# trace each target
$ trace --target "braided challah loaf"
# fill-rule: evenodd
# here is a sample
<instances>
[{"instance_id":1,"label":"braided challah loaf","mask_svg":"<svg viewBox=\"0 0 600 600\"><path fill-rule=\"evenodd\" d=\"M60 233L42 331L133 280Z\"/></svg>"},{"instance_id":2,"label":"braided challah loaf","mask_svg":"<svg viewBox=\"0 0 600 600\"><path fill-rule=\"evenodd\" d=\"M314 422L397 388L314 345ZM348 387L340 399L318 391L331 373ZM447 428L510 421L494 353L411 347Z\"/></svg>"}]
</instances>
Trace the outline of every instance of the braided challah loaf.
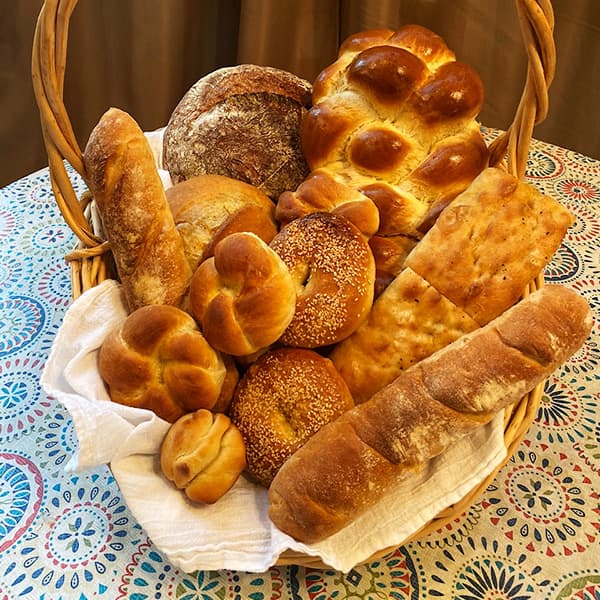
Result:
<instances>
[{"instance_id":1,"label":"braided challah loaf","mask_svg":"<svg viewBox=\"0 0 600 600\"><path fill-rule=\"evenodd\" d=\"M397 30L371 30L351 36L341 45L337 60L320 73L313 86L313 105L302 122L301 137L303 151L311 170L326 169L335 177L371 198L381 211L379 233L383 235L404 234L419 237L446 205L469 185L472 179L487 165L488 152L475 119L483 103L483 85L478 75L471 67L458 61L439 36L420 26L410 25Z\"/></svg>"}]
</instances>

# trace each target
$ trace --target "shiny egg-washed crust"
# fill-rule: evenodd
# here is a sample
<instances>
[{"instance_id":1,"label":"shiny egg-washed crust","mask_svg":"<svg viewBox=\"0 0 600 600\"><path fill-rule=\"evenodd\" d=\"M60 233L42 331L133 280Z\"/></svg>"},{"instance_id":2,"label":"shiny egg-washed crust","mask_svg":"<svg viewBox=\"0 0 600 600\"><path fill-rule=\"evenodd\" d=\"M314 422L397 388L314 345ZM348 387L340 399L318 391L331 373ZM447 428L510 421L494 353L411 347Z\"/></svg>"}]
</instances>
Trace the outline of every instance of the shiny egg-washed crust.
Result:
<instances>
[{"instance_id":1,"label":"shiny egg-washed crust","mask_svg":"<svg viewBox=\"0 0 600 600\"><path fill-rule=\"evenodd\" d=\"M267 487L283 463L323 426L354 406L352 398L344 382L328 359L311 350L296 348L282 348L266 353L250 366L240 381L231 406L231 419L241 432L246 445L248 472L252 479Z\"/></svg>"},{"instance_id":2,"label":"shiny egg-washed crust","mask_svg":"<svg viewBox=\"0 0 600 600\"><path fill-rule=\"evenodd\" d=\"M183 241L186 256L193 272L202 261L214 254L215 245L222 239L231 233L243 231L254 233L267 243L276 235L275 206L268 196L254 186L231 178L218 175L200 175L176 184L166 190L166 196L178 231Z\"/></svg>"},{"instance_id":3,"label":"shiny egg-washed crust","mask_svg":"<svg viewBox=\"0 0 600 600\"><path fill-rule=\"evenodd\" d=\"M163 144L163 164L175 183L202 174L218 174L253 184L275 201L284 190L294 190L307 175L309 171L300 146L299 129L302 118L311 102L311 84L287 71L265 66L245 64L222 68L208 74L195 83L182 98L172 113L164 133Z\"/></svg>"},{"instance_id":4,"label":"shiny egg-washed crust","mask_svg":"<svg viewBox=\"0 0 600 600\"><path fill-rule=\"evenodd\" d=\"M280 338L293 318L296 304L296 287L287 266L277 253L257 236L249 232L237 232L228 236L216 245L214 256L204 261L195 272L190 285L189 302L192 315L201 326L204 336L213 347L230 355L239 356L249 355L269 346Z\"/></svg>"},{"instance_id":5,"label":"shiny egg-washed crust","mask_svg":"<svg viewBox=\"0 0 600 600\"><path fill-rule=\"evenodd\" d=\"M228 406L228 399L222 394L232 394L233 390L231 383L235 378L227 369L220 354L209 345L190 315L175 307L164 305L150 305L136 310L127 317L121 326L117 327L107 336L99 350L98 368L112 401L132 407L149 409L168 422L173 422L183 415L201 408L212 409L215 405Z\"/></svg>"},{"instance_id":6,"label":"shiny egg-washed crust","mask_svg":"<svg viewBox=\"0 0 600 600\"><path fill-rule=\"evenodd\" d=\"M379 214L378 209L374 202L366 196L340 181L335 179L326 169L313 171L295 191L287 191L280 195L276 209L276 218L281 225L285 225L297 218L316 212L330 212L346 218L367 237L374 235L379 227Z\"/></svg>"},{"instance_id":7,"label":"shiny egg-washed crust","mask_svg":"<svg viewBox=\"0 0 600 600\"><path fill-rule=\"evenodd\" d=\"M282 344L296 347L315 348L336 343L350 335L367 317L372 305L374 292L375 266L372 253L364 236L346 219L335 214L317 212L297 219L286 225L270 243L271 248L279 255L288 268L296 286L296 306L293 318L280 339Z\"/></svg>"},{"instance_id":8,"label":"shiny egg-washed crust","mask_svg":"<svg viewBox=\"0 0 600 600\"><path fill-rule=\"evenodd\" d=\"M326 169L335 177L371 198L380 209L380 234L406 234L420 237L435 220L436 215L462 191L487 164L489 154L476 119L483 102L483 85L477 73L469 66L459 61L439 36L421 26L409 25L395 31L385 29L361 32L347 39L340 48L337 60L320 73L313 85L313 104L303 121L301 131L302 148L311 170Z\"/></svg>"},{"instance_id":9,"label":"shiny egg-washed crust","mask_svg":"<svg viewBox=\"0 0 600 600\"><path fill-rule=\"evenodd\" d=\"M164 475L193 502L211 504L217 501L234 485L246 466L244 441L239 431L225 414L215 414L203 408L179 418L169 429L161 446L160 457L161 469Z\"/></svg>"}]
</instances>

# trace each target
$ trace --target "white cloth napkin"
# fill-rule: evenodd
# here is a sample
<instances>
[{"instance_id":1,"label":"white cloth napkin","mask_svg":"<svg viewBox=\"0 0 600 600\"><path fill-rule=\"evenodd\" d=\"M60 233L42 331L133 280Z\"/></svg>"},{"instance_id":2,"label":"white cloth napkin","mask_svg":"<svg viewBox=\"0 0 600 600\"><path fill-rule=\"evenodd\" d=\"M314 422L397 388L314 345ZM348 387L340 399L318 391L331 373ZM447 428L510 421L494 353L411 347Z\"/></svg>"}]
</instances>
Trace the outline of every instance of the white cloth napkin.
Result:
<instances>
[{"instance_id":1,"label":"white cloth napkin","mask_svg":"<svg viewBox=\"0 0 600 600\"><path fill-rule=\"evenodd\" d=\"M149 411L122 406L110 401L96 367L97 351L106 334L126 317L118 282L109 280L86 292L72 304L56 337L41 380L44 391L64 405L71 415L79 442L79 451L65 468L77 471L108 463L130 509L155 544L173 564L185 571L230 569L264 573L288 549L317 557L335 569L346 571L383 549L399 545L443 509L459 500L486 477L505 457L502 414L498 415L492 423L460 441L431 463L426 470L399 483L371 510L345 529L318 544L303 545L276 529L268 517L267 491L242 479L221 500L210 506L193 505L161 475L158 458L160 445L169 425Z\"/></svg>"}]
</instances>

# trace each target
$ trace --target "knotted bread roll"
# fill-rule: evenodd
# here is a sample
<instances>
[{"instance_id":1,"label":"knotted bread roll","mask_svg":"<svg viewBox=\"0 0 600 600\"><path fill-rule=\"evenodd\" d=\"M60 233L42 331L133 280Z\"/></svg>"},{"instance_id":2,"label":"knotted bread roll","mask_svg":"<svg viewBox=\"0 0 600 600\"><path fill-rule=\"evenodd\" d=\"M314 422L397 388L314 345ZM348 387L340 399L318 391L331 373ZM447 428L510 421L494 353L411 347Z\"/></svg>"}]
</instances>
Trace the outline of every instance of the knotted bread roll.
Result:
<instances>
[{"instance_id":1,"label":"knotted bread roll","mask_svg":"<svg viewBox=\"0 0 600 600\"><path fill-rule=\"evenodd\" d=\"M483 85L477 73L466 64L456 61L455 56L439 36L422 27L411 25L395 31L385 29L362 32L349 37L340 47L337 60L320 73L313 85L313 105L302 122L301 137L303 151L311 170L326 169L337 178L370 197L380 210L380 234L391 235L400 233L420 237L422 228L428 227L436 216L487 164L488 152L475 119L483 103Z\"/></svg>"},{"instance_id":2,"label":"knotted bread roll","mask_svg":"<svg viewBox=\"0 0 600 600\"><path fill-rule=\"evenodd\" d=\"M150 305L136 310L127 317L124 322L107 336L99 350L98 367L100 375L107 386L109 395L112 401L133 407L149 409L166 421L173 422L184 414L203 408L211 409L217 404L225 406L229 403L221 395L234 393L221 354L209 345L199 330L193 318L182 310L166 305Z\"/></svg>"},{"instance_id":3,"label":"knotted bread roll","mask_svg":"<svg viewBox=\"0 0 600 600\"><path fill-rule=\"evenodd\" d=\"M191 312L202 328L203 333L212 346L228 354L239 356L249 355L269 346L279 338L292 320L296 304L296 290L288 268L278 255L256 235L248 232L238 232L230 235L216 245L214 256L204 261L195 272L190 285L189 299Z\"/></svg>"}]
</instances>

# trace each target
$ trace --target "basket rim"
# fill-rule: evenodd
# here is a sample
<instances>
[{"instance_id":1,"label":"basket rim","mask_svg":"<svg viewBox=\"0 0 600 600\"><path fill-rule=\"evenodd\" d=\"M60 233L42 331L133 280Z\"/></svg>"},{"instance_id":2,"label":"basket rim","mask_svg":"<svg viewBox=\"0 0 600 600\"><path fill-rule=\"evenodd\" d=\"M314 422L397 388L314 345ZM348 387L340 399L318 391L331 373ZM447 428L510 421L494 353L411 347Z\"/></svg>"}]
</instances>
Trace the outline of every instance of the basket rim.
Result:
<instances>
[{"instance_id":1,"label":"basket rim","mask_svg":"<svg viewBox=\"0 0 600 600\"><path fill-rule=\"evenodd\" d=\"M112 260L109 244L104 239L91 195L85 192L79 199L64 162L68 162L87 184L82 152L77 142L63 99L67 55L69 20L79 0L44 0L36 25L33 43L31 71L35 98L39 108L42 133L47 153L51 186L61 214L78 239L77 248L66 257L70 264L73 299L112 276ZM554 16L551 0L514 0L523 44L527 57L527 71L522 93L510 126L489 144L491 166L501 166L520 180L524 179L534 127L545 119L548 113L548 91L554 77L556 65L556 51L553 38ZM506 459L457 503L435 517L403 543L418 539L441 528L454 519L478 498L510 457L525 435L539 407L544 384L540 383L507 413L504 425L504 438L507 451ZM316 568L330 568L318 558L287 550L279 558L277 565L292 564ZM524 290L524 295L544 285L542 273ZM397 546L379 551L365 562L380 558L395 550Z\"/></svg>"}]
</instances>

